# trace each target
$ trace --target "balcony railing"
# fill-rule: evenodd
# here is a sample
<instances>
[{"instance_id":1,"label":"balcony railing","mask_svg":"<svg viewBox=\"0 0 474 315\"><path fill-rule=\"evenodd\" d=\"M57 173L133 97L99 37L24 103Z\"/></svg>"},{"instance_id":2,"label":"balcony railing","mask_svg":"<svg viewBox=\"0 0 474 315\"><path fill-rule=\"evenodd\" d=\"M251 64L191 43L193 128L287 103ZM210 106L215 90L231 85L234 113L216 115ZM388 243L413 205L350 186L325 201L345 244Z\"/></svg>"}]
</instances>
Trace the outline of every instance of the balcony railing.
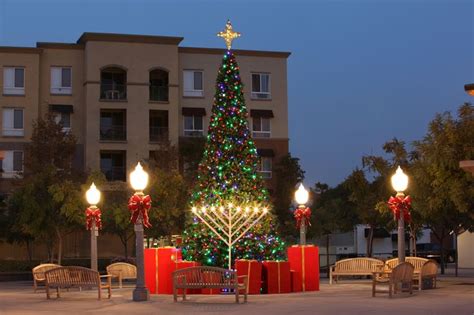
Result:
<instances>
[{"instance_id":1,"label":"balcony railing","mask_svg":"<svg viewBox=\"0 0 474 315\"><path fill-rule=\"evenodd\" d=\"M168 127L150 126L150 132L149 137L150 135L150 141L155 142L159 142L168 140L168 138L169 132Z\"/></svg>"},{"instance_id":2,"label":"balcony railing","mask_svg":"<svg viewBox=\"0 0 474 315\"><path fill-rule=\"evenodd\" d=\"M163 101L165 102L169 100L169 94L168 90L169 90L167 86L150 86L150 100L155 101Z\"/></svg>"},{"instance_id":3,"label":"balcony railing","mask_svg":"<svg viewBox=\"0 0 474 315\"><path fill-rule=\"evenodd\" d=\"M126 100L127 96L126 89L126 85L122 84L118 84L112 83L111 84L101 83L101 91L100 98L104 100Z\"/></svg>"},{"instance_id":4,"label":"balcony railing","mask_svg":"<svg viewBox=\"0 0 474 315\"><path fill-rule=\"evenodd\" d=\"M126 140L126 127L124 126L114 126L110 127L101 127L100 132L100 140L121 141Z\"/></svg>"},{"instance_id":5,"label":"balcony railing","mask_svg":"<svg viewBox=\"0 0 474 315\"><path fill-rule=\"evenodd\" d=\"M203 135L203 130L184 130L184 136L187 137L202 137Z\"/></svg>"},{"instance_id":6,"label":"balcony railing","mask_svg":"<svg viewBox=\"0 0 474 315\"><path fill-rule=\"evenodd\" d=\"M107 180L110 181L126 181L125 167L112 167L108 169L102 169L102 171L105 175Z\"/></svg>"}]
</instances>

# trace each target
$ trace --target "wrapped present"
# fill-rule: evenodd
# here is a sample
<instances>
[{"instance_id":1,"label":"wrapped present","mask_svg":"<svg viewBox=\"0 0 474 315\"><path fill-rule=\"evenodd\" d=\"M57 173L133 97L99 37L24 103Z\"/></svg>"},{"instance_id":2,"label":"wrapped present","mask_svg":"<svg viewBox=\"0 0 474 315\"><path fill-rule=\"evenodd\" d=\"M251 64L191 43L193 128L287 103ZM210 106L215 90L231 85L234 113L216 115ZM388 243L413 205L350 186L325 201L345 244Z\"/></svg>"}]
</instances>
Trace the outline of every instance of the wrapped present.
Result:
<instances>
[{"instance_id":1,"label":"wrapped present","mask_svg":"<svg viewBox=\"0 0 474 315\"><path fill-rule=\"evenodd\" d=\"M172 268L171 272L182 269L192 267L200 266L200 264L199 262L189 261L177 260L173 263L172 264ZM187 289L186 293L189 294L200 294L202 290L198 289ZM178 289L178 294L182 294L182 289Z\"/></svg>"},{"instance_id":2,"label":"wrapped present","mask_svg":"<svg viewBox=\"0 0 474 315\"><path fill-rule=\"evenodd\" d=\"M285 261L262 261L263 273L263 292L268 294L279 293L291 293L291 284L290 267L289 262Z\"/></svg>"},{"instance_id":3,"label":"wrapped present","mask_svg":"<svg viewBox=\"0 0 474 315\"><path fill-rule=\"evenodd\" d=\"M298 272L297 272L294 270L290 270L291 286L291 292L301 292L302 290L302 286L301 277Z\"/></svg>"},{"instance_id":4,"label":"wrapped present","mask_svg":"<svg viewBox=\"0 0 474 315\"><path fill-rule=\"evenodd\" d=\"M247 292L249 294L260 294L261 287L262 281L262 265L260 261L254 260L248 260L243 259L239 260L235 260L235 267L238 276L246 275L248 279L248 283Z\"/></svg>"},{"instance_id":5,"label":"wrapped present","mask_svg":"<svg viewBox=\"0 0 474 315\"><path fill-rule=\"evenodd\" d=\"M319 251L317 246L311 245L295 245L288 248L287 251L288 260L290 264L290 269L294 271L292 283L294 292L305 291L319 291Z\"/></svg>"},{"instance_id":6,"label":"wrapped present","mask_svg":"<svg viewBox=\"0 0 474 315\"><path fill-rule=\"evenodd\" d=\"M174 269L175 262L182 259L181 250L174 247L160 247L158 248L149 248L144 250L145 268L145 283L151 294L172 294L172 278L171 274Z\"/></svg>"}]
</instances>

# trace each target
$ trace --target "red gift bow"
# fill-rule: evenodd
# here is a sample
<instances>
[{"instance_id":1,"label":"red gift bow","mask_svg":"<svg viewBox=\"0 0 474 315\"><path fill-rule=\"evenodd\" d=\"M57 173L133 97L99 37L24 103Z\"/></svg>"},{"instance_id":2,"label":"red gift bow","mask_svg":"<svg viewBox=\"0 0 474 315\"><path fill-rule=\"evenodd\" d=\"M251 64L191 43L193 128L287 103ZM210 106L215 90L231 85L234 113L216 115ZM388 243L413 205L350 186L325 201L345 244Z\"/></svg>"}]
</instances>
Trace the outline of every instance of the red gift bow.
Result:
<instances>
[{"instance_id":1,"label":"red gift bow","mask_svg":"<svg viewBox=\"0 0 474 315\"><path fill-rule=\"evenodd\" d=\"M148 212L151 206L151 197L148 195L142 196L135 194L130 198L128 205L129 210L132 214L130 219L133 224L135 224L138 218L140 213L142 214L142 219L144 227L148 228L152 226L149 221Z\"/></svg>"},{"instance_id":2,"label":"red gift bow","mask_svg":"<svg viewBox=\"0 0 474 315\"><path fill-rule=\"evenodd\" d=\"M308 208L297 208L294 213L294 216L296 220L296 226L297 228L301 227L301 224L305 224L306 227L307 225L311 226L311 224L309 220L311 215L311 211L310 208L306 207Z\"/></svg>"},{"instance_id":3,"label":"red gift bow","mask_svg":"<svg viewBox=\"0 0 474 315\"><path fill-rule=\"evenodd\" d=\"M86 227L88 230L92 229L93 222L95 219L95 223L99 230L100 229L102 228L101 216L101 212L99 208L92 208L90 207L86 209Z\"/></svg>"},{"instance_id":4,"label":"red gift bow","mask_svg":"<svg viewBox=\"0 0 474 315\"><path fill-rule=\"evenodd\" d=\"M391 209L397 221L400 217L400 212L403 212L403 217L406 222L410 222L411 220L411 215L410 211L411 205L411 198L410 196L402 197L393 197L393 196L389 198L388 203L389 208Z\"/></svg>"}]
</instances>

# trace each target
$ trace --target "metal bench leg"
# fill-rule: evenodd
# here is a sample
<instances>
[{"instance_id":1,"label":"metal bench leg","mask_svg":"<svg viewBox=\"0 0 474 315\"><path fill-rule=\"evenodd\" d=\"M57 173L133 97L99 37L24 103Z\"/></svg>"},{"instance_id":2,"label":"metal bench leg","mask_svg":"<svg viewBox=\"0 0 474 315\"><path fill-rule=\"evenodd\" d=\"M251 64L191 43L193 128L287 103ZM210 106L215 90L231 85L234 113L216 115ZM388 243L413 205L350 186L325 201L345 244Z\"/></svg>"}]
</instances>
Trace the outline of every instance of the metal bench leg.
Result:
<instances>
[{"instance_id":1,"label":"metal bench leg","mask_svg":"<svg viewBox=\"0 0 474 315\"><path fill-rule=\"evenodd\" d=\"M60 296L60 291L59 287L56 288L57 294L57 298L61 297Z\"/></svg>"},{"instance_id":2,"label":"metal bench leg","mask_svg":"<svg viewBox=\"0 0 474 315\"><path fill-rule=\"evenodd\" d=\"M186 299L186 290L187 289L183 288L183 301L187 300Z\"/></svg>"},{"instance_id":3,"label":"metal bench leg","mask_svg":"<svg viewBox=\"0 0 474 315\"><path fill-rule=\"evenodd\" d=\"M239 303L239 290L237 286L235 289L235 297L236 303Z\"/></svg>"},{"instance_id":4,"label":"metal bench leg","mask_svg":"<svg viewBox=\"0 0 474 315\"><path fill-rule=\"evenodd\" d=\"M46 286L46 293L47 299L50 299L50 295L49 286Z\"/></svg>"}]
</instances>

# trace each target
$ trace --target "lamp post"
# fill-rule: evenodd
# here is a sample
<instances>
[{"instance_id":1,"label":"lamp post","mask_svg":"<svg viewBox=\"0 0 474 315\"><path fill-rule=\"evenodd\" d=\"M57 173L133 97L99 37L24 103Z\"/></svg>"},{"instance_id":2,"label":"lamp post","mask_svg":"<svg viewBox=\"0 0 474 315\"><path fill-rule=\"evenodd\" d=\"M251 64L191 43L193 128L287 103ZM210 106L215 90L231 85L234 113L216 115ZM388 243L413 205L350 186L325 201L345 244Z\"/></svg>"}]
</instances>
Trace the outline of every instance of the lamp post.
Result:
<instances>
[{"instance_id":1,"label":"lamp post","mask_svg":"<svg viewBox=\"0 0 474 315\"><path fill-rule=\"evenodd\" d=\"M405 215L404 211L409 211L403 207L399 207L398 224L398 258L399 262L405 262L405 238L404 223L405 225L404 219ZM391 181L393 189L397 192L396 197L397 199L402 200L405 196L404 192L408 185L408 177L399 166L396 171L394 175L391 177Z\"/></svg>"},{"instance_id":2,"label":"lamp post","mask_svg":"<svg viewBox=\"0 0 474 315\"><path fill-rule=\"evenodd\" d=\"M295 217L299 226L300 232L300 245L306 245L306 227L309 222L309 214L310 216L309 208L306 208L306 204L309 198L309 193L304 187L301 183L299 187L295 193L295 199L298 204L298 208L295 212Z\"/></svg>"},{"instance_id":3,"label":"lamp post","mask_svg":"<svg viewBox=\"0 0 474 315\"><path fill-rule=\"evenodd\" d=\"M86 226L91 232L91 269L96 271L98 270L97 257L97 242L98 230L101 226L101 214L100 209L96 206L99 202L101 197L101 193L96 187L93 182L90 187L86 193L86 197L87 201L90 205L86 210Z\"/></svg>"},{"instance_id":4,"label":"lamp post","mask_svg":"<svg viewBox=\"0 0 474 315\"><path fill-rule=\"evenodd\" d=\"M144 262L144 226L149 227L147 212L151 203L149 196L144 196L143 190L145 189L148 183L148 174L143 169L140 163L138 163L134 171L130 173L130 183L135 192L129 202L129 209L132 213L131 221L134 225L134 229L136 238L136 254L137 276L136 287L133 292L133 301L145 301L149 300L149 291L145 285Z\"/></svg>"}]
</instances>

